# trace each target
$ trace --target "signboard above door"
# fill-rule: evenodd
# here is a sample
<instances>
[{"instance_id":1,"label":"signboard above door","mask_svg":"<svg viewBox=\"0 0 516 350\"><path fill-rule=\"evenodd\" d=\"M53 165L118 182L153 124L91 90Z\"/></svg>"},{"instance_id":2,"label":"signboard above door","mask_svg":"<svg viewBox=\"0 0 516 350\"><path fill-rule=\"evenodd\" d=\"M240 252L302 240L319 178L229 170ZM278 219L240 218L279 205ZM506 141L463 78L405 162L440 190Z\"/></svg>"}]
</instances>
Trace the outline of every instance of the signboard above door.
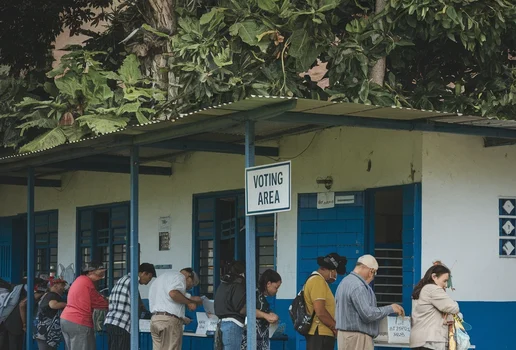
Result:
<instances>
[{"instance_id":1,"label":"signboard above door","mask_svg":"<svg viewBox=\"0 0 516 350\"><path fill-rule=\"evenodd\" d=\"M260 215L291 210L291 162L289 161L269 165L252 167L245 169L246 193L246 216L256 215Z\"/></svg>"}]
</instances>

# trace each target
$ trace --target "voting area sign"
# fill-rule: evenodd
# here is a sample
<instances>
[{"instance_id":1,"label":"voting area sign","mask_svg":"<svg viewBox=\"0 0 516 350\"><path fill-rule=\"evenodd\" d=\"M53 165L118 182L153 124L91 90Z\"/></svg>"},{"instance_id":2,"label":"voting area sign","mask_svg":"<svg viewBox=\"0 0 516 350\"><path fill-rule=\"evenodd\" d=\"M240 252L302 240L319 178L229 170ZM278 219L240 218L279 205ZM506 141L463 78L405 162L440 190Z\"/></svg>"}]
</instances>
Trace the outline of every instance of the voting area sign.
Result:
<instances>
[{"instance_id":1,"label":"voting area sign","mask_svg":"<svg viewBox=\"0 0 516 350\"><path fill-rule=\"evenodd\" d=\"M252 167L245 169L246 183L246 216L266 214L291 210L291 162L288 161L269 165Z\"/></svg>"}]
</instances>

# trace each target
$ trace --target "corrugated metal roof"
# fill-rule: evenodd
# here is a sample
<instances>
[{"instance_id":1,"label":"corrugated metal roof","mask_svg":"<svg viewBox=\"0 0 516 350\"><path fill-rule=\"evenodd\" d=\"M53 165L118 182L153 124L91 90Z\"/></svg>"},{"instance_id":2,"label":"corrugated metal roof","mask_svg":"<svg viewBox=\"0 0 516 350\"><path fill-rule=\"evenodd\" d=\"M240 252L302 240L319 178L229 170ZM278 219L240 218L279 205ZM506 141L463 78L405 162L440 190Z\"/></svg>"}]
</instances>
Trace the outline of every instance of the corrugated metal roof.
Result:
<instances>
[{"instance_id":1,"label":"corrugated metal roof","mask_svg":"<svg viewBox=\"0 0 516 350\"><path fill-rule=\"evenodd\" d=\"M81 140L50 148L28 153L8 155L0 158L0 163L6 163L15 162L22 158L37 157L54 149L71 149L85 147L94 147L99 149L120 139L130 137L135 135L150 134L157 131L175 127L229 116L234 113L256 109L292 98L267 96L253 96L241 101L213 106L182 115L169 120L156 120L145 124L125 127L110 133L87 138ZM295 99L297 102L295 107L290 110L291 114L300 113L305 113L336 116L352 116L366 118L376 118L407 121L424 120L461 125L472 125L515 130L516 126L516 121L465 115L457 113L421 110L395 106L391 107L304 99ZM258 138L266 139L270 135L275 136L299 130L303 125L296 123L275 122L274 120L256 122L256 134ZM237 126L217 131L218 136L212 133L211 140L217 139L232 142L242 142L241 138L244 134L243 126ZM162 150L153 155L170 154L170 151ZM310 125L305 125L306 130L311 130ZM228 136L220 136L221 133Z\"/></svg>"}]
</instances>

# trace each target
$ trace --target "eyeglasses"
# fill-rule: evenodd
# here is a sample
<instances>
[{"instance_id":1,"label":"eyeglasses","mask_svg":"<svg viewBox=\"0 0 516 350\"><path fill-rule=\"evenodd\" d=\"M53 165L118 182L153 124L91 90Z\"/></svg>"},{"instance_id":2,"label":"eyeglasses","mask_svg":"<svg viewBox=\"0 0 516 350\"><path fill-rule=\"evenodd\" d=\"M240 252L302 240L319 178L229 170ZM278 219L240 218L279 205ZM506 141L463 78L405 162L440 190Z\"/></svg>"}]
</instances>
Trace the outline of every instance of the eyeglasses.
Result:
<instances>
[{"instance_id":1,"label":"eyeglasses","mask_svg":"<svg viewBox=\"0 0 516 350\"><path fill-rule=\"evenodd\" d=\"M378 271L375 269L371 269L372 273L373 271L374 276L376 276Z\"/></svg>"}]
</instances>

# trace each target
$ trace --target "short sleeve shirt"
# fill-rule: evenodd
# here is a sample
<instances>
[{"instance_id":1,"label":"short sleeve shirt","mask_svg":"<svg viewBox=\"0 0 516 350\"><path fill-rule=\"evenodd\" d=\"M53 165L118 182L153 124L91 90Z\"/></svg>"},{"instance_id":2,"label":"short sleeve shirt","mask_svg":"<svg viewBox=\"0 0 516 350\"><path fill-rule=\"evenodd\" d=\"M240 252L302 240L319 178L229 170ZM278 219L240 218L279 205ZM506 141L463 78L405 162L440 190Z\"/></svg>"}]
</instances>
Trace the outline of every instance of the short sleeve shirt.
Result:
<instances>
[{"instance_id":1,"label":"short sleeve shirt","mask_svg":"<svg viewBox=\"0 0 516 350\"><path fill-rule=\"evenodd\" d=\"M307 312L311 315L314 311L313 302L319 300L324 300L326 309L331 316L335 319L335 307L336 305L334 296L325 279L318 273L314 272L316 275L309 278L304 287L304 293ZM322 323L315 314L311 326L309 333L310 335L314 335L317 328L319 335L334 336L332 330Z\"/></svg>"},{"instance_id":2,"label":"short sleeve shirt","mask_svg":"<svg viewBox=\"0 0 516 350\"><path fill-rule=\"evenodd\" d=\"M181 317L185 317L185 305L173 301L169 294L173 289L185 295L186 293L186 277L180 272L171 272L173 271L162 274L153 281L149 291L149 304L151 313L160 312L166 312Z\"/></svg>"}]
</instances>

